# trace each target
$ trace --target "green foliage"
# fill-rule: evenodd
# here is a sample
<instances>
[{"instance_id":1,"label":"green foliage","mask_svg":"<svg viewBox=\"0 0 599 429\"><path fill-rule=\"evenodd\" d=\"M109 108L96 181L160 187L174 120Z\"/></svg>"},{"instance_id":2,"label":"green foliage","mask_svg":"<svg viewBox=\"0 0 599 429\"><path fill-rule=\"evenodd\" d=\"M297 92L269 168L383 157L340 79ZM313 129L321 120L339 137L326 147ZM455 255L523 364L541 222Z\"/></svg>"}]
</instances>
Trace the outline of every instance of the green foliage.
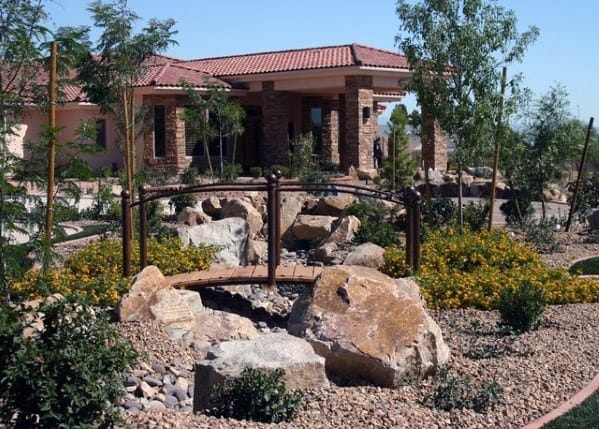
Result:
<instances>
[{"instance_id":1,"label":"green foliage","mask_svg":"<svg viewBox=\"0 0 599 429\"><path fill-rule=\"evenodd\" d=\"M253 166L251 167L250 168L250 174L255 178L259 178L263 176L263 171L261 167L259 166Z\"/></svg>"},{"instance_id":2,"label":"green foliage","mask_svg":"<svg viewBox=\"0 0 599 429\"><path fill-rule=\"evenodd\" d=\"M542 286L536 284L531 281L523 281L515 288L508 286L501 290L497 306L500 312L503 323L520 332L528 331L536 327L543 312L546 304L545 297Z\"/></svg>"},{"instance_id":3,"label":"green foliage","mask_svg":"<svg viewBox=\"0 0 599 429\"><path fill-rule=\"evenodd\" d=\"M354 203L346 208L346 213L357 217L360 221L360 227L353 241L359 244L369 242L385 247L398 244L400 240L397 224L392 221L393 214L391 209L386 207L380 201L363 201L365 202Z\"/></svg>"},{"instance_id":4,"label":"green foliage","mask_svg":"<svg viewBox=\"0 0 599 429\"><path fill-rule=\"evenodd\" d=\"M447 226L454 218L456 214L456 205L451 198L445 197L440 197L431 199L432 218L430 220L429 227L436 228L443 226ZM426 199L422 201L422 213L426 215L429 211L428 206L428 202Z\"/></svg>"},{"instance_id":5,"label":"green foliage","mask_svg":"<svg viewBox=\"0 0 599 429\"><path fill-rule=\"evenodd\" d=\"M290 162L289 173L290 177L303 177L310 172L310 170L314 167L312 159L312 156L314 148L314 139L312 134L303 134L292 142L292 148L289 153L289 158Z\"/></svg>"},{"instance_id":6,"label":"green foliage","mask_svg":"<svg viewBox=\"0 0 599 429\"><path fill-rule=\"evenodd\" d=\"M223 161L222 168L219 172L220 177L222 181L227 182L232 182L239 177L243 169L241 164L230 163L227 161Z\"/></svg>"},{"instance_id":7,"label":"green foliage","mask_svg":"<svg viewBox=\"0 0 599 429\"><path fill-rule=\"evenodd\" d=\"M544 429L586 429L595 427L599 427L599 392L596 391L582 403L567 413L560 416L543 426Z\"/></svg>"},{"instance_id":8,"label":"green foliage","mask_svg":"<svg viewBox=\"0 0 599 429\"><path fill-rule=\"evenodd\" d=\"M575 209L575 214L580 222L586 222L587 218L590 214L593 208L599 207L599 173L595 173L583 180L578 194Z\"/></svg>"},{"instance_id":9,"label":"green foliage","mask_svg":"<svg viewBox=\"0 0 599 429\"><path fill-rule=\"evenodd\" d=\"M399 104L394 109L390 117L390 121L388 124L388 144L391 150L391 157L384 157L382 163L382 169L376 179L376 183L384 188L393 189L400 189L413 184L413 177L416 171L416 162L407 151L408 147L408 141L406 127L408 123L408 117L405 106Z\"/></svg>"},{"instance_id":10,"label":"green foliage","mask_svg":"<svg viewBox=\"0 0 599 429\"><path fill-rule=\"evenodd\" d=\"M223 385L219 385L211 392L208 413L215 416L249 420L271 423L276 423L292 420L296 411L301 407L302 395L298 392L287 393L283 378L284 372L281 368L273 371L266 371L247 367L243 370L239 378L231 379Z\"/></svg>"},{"instance_id":11,"label":"green foliage","mask_svg":"<svg viewBox=\"0 0 599 429\"><path fill-rule=\"evenodd\" d=\"M568 271L572 274L593 275L599 275L599 257L595 257L576 262L570 267Z\"/></svg>"},{"instance_id":12,"label":"green foliage","mask_svg":"<svg viewBox=\"0 0 599 429\"><path fill-rule=\"evenodd\" d=\"M490 206L488 201L479 201L475 203L471 201L463 207L463 219L465 224L469 226L472 231L479 231L488 225L488 218L489 214Z\"/></svg>"},{"instance_id":13,"label":"green foliage","mask_svg":"<svg viewBox=\"0 0 599 429\"><path fill-rule=\"evenodd\" d=\"M456 409L472 409L477 412L481 413L486 412L488 408L500 403L504 402L504 391L501 385L494 380L485 383L482 387L478 389L471 385L471 378L467 375L454 377L446 373L444 379L440 382L432 396L432 402L436 408L446 411L450 411Z\"/></svg>"},{"instance_id":14,"label":"green foliage","mask_svg":"<svg viewBox=\"0 0 599 429\"><path fill-rule=\"evenodd\" d=\"M173 203L175 210L175 214L179 214L184 207L195 207L198 202L197 197L193 194L179 194L181 195L176 195L170 198L169 203Z\"/></svg>"},{"instance_id":15,"label":"green foliage","mask_svg":"<svg viewBox=\"0 0 599 429\"><path fill-rule=\"evenodd\" d=\"M271 174L277 171L280 171L283 177L290 177L291 175L289 167L279 164L272 164L268 170Z\"/></svg>"},{"instance_id":16,"label":"green foliage","mask_svg":"<svg viewBox=\"0 0 599 429\"><path fill-rule=\"evenodd\" d=\"M501 204L500 209L504 215L508 224L512 224L525 221L531 217L534 212L534 208L530 199L523 196L517 196L519 197L510 199Z\"/></svg>"},{"instance_id":17,"label":"green foliage","mask_svg":"<svg viewBox=\"0 0 599 429\"><path fill-rule=\"evenodd\" d=\"M106 316L82 304L61 300L45 303L38 309L27 309L22 312L0 305L0 421L16 428L55 428L59 427L80 428L108 428L120 422L120 413L114 404L127 393L122 388L122 379L126 371L134 362L136 355L130 345L122 339L110 325ZM41 317L42 329L31 328L30 322Z\"/></svg>"},{"instance_id":18,"label":"green foliage","mask_svg":"<svg viewBox=\"0 0 599 429\"><path fill-rule=\"evenodd\" d=\"M427 236L421 247L421 268L416 277L417 282L429 307L434 309L471 307L482 309L497 309L499 297L503 288L517 289L523 281L529 281L542 287L547 304L558 304L599 301L599 283L593 280L574 277L562 269L549 269L543 265L539 256L533 249L510 238L505 230L481 231L477 233L465 228L461 234L452 228L441 230L433 230ZM390 246L385 253L385 261L380 271L395 276L405 271L405 251Z\"/></svg>"},{"instance_id":19,"label":"green foliage","mask_svg":"<svg viewBox=\"0 0 599 429\"><path fill-rule=\"evenodd\" d=\"M182 184L189 185L193 185L197 184L198 180L199 172L197 168L192 166L188 166L183 172L180 179Z\"/></svg>"},{"instance_id":20,"label":"green foliage","mask_svg":"<svg viewBox=\"0 0 599 429\"><path fill-rule=\"evenodd\" d=\"M551 253L560 251L561 247L556 238L555 234L558 223L557 219L553 217L549 218L543 218L537 221L533 220L526 221L521 224L521 228L525 235L526 242L531 244L539 253Z\"/></svg>"}]
</instances>

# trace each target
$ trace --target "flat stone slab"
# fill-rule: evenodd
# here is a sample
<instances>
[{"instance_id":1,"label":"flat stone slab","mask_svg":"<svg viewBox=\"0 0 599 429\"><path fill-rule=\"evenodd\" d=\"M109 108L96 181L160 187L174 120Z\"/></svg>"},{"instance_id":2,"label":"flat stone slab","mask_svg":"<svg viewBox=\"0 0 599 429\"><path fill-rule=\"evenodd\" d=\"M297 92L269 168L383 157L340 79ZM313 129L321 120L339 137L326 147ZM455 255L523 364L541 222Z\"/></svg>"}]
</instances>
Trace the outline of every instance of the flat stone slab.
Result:
<instances>
[{"instance_id":1,"label":"flat stone slab","mask_svg":"<svg viewBox=\"0 0 599 429\"><path fill-rule=\"evenodd\" d=\"M228 379L238 377L244 369L248 367L267 370L273 370L281 368L285 371L283 378L286 388L290 391L318 387L325 387L329 385L325 370L325 359L316 354L310 344L306 341L283 332L264 334L254 340L223 342L211 348L205 360L195 364L194 412L204 410L208 405L208 399L213 385L222 383Z\"/></svg>"}]
</instances>

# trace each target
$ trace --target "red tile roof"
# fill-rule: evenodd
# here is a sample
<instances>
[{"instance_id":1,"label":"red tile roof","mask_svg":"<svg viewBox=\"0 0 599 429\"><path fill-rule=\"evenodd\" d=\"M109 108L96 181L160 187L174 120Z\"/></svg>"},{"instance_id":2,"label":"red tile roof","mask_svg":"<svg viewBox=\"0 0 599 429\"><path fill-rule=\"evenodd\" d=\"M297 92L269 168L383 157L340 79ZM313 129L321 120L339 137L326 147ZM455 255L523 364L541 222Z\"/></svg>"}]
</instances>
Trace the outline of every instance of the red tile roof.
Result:
<instances>
[{"instance_id":1,"label":"red tile roof","mask_svg":"<svg viewBox=\"0 0 599 429\"><path fill-rule=\"evenodd\" d=\"M179 64L167 62L161 65L149 66L144 75L138 81L136 86L141 87L148 86L177 87L181 86L183 81L194 87L207 87L216 85L226 88L230 88L231 84L214 77L207 73Z\"/></svg>"},{"instance_id":2,"label":"red tile roof","mask_svg":"<svg viewBox=\"0 0 599 429\"><path fill-rule=\"evenodd\" d=\"M183 61L184 64L219 77L288 71L316 69L345 67L350 66L366 66L386 68L408 69L408 63L404 56L395 53L357 44L350 45L331 46L312 48L270 52Z\"/></svg>"}]
</instances>

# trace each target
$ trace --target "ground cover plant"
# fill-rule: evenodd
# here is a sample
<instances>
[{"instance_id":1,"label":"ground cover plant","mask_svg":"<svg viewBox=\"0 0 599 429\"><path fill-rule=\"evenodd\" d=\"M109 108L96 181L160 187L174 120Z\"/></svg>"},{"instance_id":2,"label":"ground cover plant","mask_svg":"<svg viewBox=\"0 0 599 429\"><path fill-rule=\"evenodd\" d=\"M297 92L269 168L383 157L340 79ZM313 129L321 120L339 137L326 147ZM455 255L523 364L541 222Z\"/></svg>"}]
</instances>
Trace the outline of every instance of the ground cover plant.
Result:
<instances>
[{"instance_id":1,"label":"ground cover plant","mask_svg":"<svg viewBox=\"0 0 599 429\"><path fill-rule=\"evenodd\" d=\"M581 404L569 412L548 423L544 427L544 429L586 429L599 427L599 392L595 392Z\"/></svg>"},{"instance_id":2,"label":"ground cover plant","mask_svg":"<svg viewBox=\"0 0 599 429\"><path fill-rule=\"evenodd\" d=\"M579 261L574 264L568 269L571 274L594 275L599 274L599 257L593 257L595 258L584 259L586 260Z\"/></svg>"},{"instance_id":3,"label":"ground cover plant","mask_svg":"<svg viewBox=\"0 0 599 429\"><path fill-rule=\"evenodd\" d=\"M220 417L229 417L271 423L276 423L292 420L295 413L301 406L302 397L300 393L287 391L283 380L284 370L279 368L272 371L261 370L248 367L243 370L239 377L230 380L221 385L217 385L210 394L208 414Z\"/></svg>"},{"instance_id":4,"label":"ground cover plant","mask_svg":"<svg viewBox=\"0 0 599 429\"><path fill-rule=\"evenodd\" d=\"M39 270L29 270L22 279L13 282L11 289L14 300L26 300L45 296L55 293L60 293L66 296L75 296L91 305L114 306L122 296L128 291L130 280L122 277L122 244L120 240L102 240L90 244L75 254L66 259L62 269L51 271L44 276ZM192 271L208 269L216 248L208 246L193 246L183 247L178 237L160 240L148 240L148 264L157 266L165 276ZM132 272L139 272L139 246L134 242L132 246Z\"/></svg>"},{"instance_id":5,"label":"ground cover plant","mask_svg":"<svg viewBox=\"0 0 599 429\"><path fill-rule=\"evenodd\" d=\"M416 279L430 308L437 309L471 307L484 310L498 309L500 295L504 289L516 290L526 281L541 288L545 301L548 305L599 301L599 283L593 280L572 276L564 269L550 269L544 266L538 254L531 247L521 244L510 238L505 230L484 231L476 233L467 229L461 234L451 228L429 232L421 248L421 270L416 275ZM400 277L410 274L405 264L405 251L395 246L389 246L386 250L384 263L380 270L393 277Z\"/></svg>"}]
</instances>

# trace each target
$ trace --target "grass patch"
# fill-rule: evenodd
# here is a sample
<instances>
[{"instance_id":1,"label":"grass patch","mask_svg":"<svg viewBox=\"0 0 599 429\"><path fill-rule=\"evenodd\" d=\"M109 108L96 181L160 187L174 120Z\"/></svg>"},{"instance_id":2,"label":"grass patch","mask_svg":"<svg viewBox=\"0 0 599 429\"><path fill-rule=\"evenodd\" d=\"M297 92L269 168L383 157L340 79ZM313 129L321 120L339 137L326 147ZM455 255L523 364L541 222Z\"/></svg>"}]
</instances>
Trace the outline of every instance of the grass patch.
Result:
<instances>
[{"instance_id":1,"label":"grass patch","mask_svg":"<svg viewBox=\"0 0 599 429\"><path fill-rule=\"evenodd\" d=\"M86 225L82 226L82 231L63 237L59 239L53 240L53 244L61 243L91 236L96 235L102 234L107 231L109 224L92 224L90 225Z\"/></svg>"},{"instance_id":2,"label":"grass patch","mask_svg":"<svg viewBox=\"0 0 599 429\"><path fill-rule=\"evenodd\" d=\"M568 269L571 274L594 275L599 275L599 257L594 257L580 261L579 261L574 264Z\"/></svg>"},{"instance_id":3,"label":"grass patch","mask_svg":"<svg viewBox=\"0 0 599 429\"><path fill-rule=\"evenodd\" d=\"M597 391L578 406L567 413L550 422L542 428L546 429L578 429L599 428L599 392Z\"/></svg>"}]
</instances>

